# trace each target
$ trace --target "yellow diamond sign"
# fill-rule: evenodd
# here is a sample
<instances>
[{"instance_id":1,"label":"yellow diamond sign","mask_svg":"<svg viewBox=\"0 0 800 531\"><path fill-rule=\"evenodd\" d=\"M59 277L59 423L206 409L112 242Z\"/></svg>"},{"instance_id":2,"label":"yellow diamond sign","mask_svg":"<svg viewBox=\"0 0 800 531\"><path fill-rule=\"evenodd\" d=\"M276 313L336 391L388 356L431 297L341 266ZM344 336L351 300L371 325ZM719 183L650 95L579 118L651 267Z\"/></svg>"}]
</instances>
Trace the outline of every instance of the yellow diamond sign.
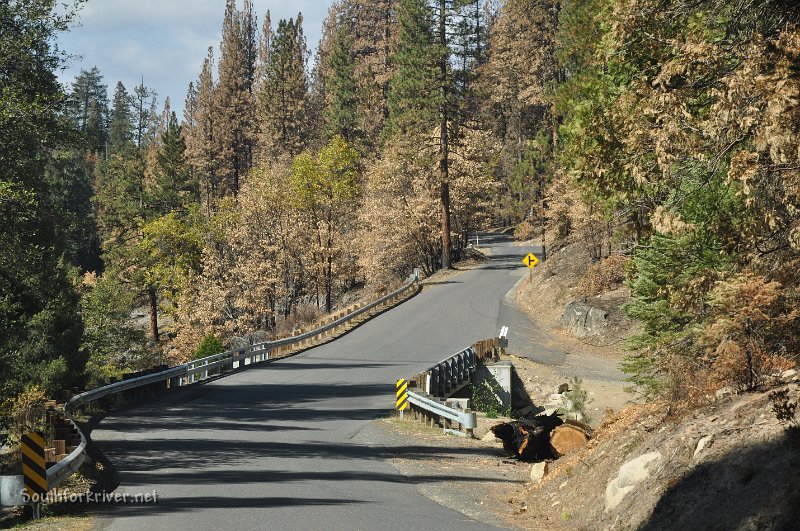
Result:
<instances>
[{"instance_id":1,"label":"yellow diamond sign","mask_svg":"<svg viewBox=\"0 0 800 531\"><path fill-rule=\"evenodd\" d=\"M539 263L539 259L532 253L529 253L523 260L523 262L527 267L532 269L534 267Z\"/></svg>"}]
</instances>

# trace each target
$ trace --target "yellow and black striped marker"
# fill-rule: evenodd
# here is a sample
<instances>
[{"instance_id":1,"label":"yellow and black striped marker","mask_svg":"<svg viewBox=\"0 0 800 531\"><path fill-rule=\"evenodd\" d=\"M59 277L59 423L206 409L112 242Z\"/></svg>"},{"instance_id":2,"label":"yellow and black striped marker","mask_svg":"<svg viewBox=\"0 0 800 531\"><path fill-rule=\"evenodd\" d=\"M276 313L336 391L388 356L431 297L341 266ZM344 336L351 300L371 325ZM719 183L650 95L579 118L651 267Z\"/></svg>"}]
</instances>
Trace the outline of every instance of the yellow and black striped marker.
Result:
<instances>
[{"instance_id":1,"label":"yellow and black striped marker","mask_svg":"<svg viewBox=\"0 0 800 531\"><path fill-rule=\"evenodd\" d=\"M31 497L35 494L42 495L48 493L48 486L45 459L45 442L43 437L39 433L33 432L22 435L22 465L24 480L24 486L27 493Z\"/></svg>"},{"instance_id":2,"label":"yellow and black striped marker","mask_svg":"<svg viewBox=\"0 0 800 531\"><path fill-rule=\"evenodd\" d=\"M408 382L404 379L398 379L396 385L396 409L399 411L403 411L408 408Z\"/></svg>"}]
</instances>

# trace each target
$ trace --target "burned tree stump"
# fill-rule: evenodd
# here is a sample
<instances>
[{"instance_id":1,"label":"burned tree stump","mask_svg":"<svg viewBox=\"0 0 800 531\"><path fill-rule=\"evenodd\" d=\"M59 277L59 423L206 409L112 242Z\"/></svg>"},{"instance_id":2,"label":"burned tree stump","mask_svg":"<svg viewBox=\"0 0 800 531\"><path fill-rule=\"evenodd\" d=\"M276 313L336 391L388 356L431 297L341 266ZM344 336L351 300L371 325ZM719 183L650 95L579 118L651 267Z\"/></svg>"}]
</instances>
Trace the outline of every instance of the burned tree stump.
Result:
<instances>
[{"instance_id":1,"label":"burned tree stump","mask_svg":"<svg viewBox=\"0 0 800 531\"><path fill-rule=\"evenodd\" d=\"M496 437L502 440L504 449L511 455L524 462L532 462L559 457L554 452L550 438L551 432L564 423L556 412L549 416L538 416L528 420L522 420L498 424L491 428Z\"/></svg>"}]
</instances>

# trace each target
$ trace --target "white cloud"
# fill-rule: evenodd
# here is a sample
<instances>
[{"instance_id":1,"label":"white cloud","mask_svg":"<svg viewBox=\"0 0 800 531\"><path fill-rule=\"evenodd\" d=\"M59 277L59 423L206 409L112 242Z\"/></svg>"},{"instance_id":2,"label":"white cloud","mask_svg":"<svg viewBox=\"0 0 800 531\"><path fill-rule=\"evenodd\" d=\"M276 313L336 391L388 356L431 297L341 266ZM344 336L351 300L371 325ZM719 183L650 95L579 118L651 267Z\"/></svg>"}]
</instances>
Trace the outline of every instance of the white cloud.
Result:
<instances>
[{"instance_id":1,"label":"white cloud","mask_svg":"<svg viewBox=\"0 0 800 531\"><path fill-rule=\"evenodd\" d=\"M130 91L143 77L145 84L155 89L159 95L159 105L169 96L174 109L182 110L187 84L197 78L209 46L214 46L217 55L226 0L89 0L80 12L77 26L60 38L60 47L67 53L78 57L70 59L60 78L65 84L69 84L81 70L98 66L111 92L118 81L122 81ZM331 0L305 0L290 2L275 0L256 0L255 5L260 24L267 10L271 11L273 25L281 18L295 17L298 12L303 12L304 28L312 53L316 46L322 23Z\"/></svg>"}]
</instances>

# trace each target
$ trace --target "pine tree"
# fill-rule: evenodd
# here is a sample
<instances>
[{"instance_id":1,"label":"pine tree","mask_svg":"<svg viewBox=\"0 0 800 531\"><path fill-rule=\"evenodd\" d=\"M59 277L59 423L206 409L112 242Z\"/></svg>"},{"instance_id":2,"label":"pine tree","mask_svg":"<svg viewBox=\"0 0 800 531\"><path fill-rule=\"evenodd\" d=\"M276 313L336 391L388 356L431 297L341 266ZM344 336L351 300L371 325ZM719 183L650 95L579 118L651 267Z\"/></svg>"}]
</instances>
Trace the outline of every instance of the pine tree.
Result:
<instances>
[{"instance_id":1,"label":"pine tree","mask_svg":"<svg viewBox=\"0 0 800 531\"><path fill-rule=\"evenodd\" d=\"M345 27L340 27L336 34L328 61L329 65L329 76L326 81L325 106L323 113L324 133L325 140L330 140L337 136L341 136L349 145L356 145L364 136L358 120L358 96L355 75L355 62L352 53L352 47L353 41Z\"/></svg>"},{"instance_id":2,"label":"pine tree","mask_svg":"<svg viewBox=\"0 0 800 531\"><path fill-rule=\"evenodd\" d=\"M130 96L122 82L118 82L114 93L110 120L109 125L109 141L111 149L119 151L130 148L129 144L133 142L133 126L132 101Z\"/></svg>"},{"instance_id":3,"label":"pine tree","mask_svg":"<svg viewBox=\"0 0 800 531\"><path fill-rule=\"evenodd\" d=\"M308 140L307 114L308 92L308 82L306 68L306 62L308 54L305 37L302 28L302 15L298 14L297 19L281 20L273 37L269 39L269 49L263 53L266 60L261 69L263 78L259 84L258 103L259 122L261 126L260 139L260 150L263 157L274 160L297 155L305 148Z\"/></svg>"},{"instance_id":4,"label":"pine tree","mask_svg":"<svg viewBox=\"0 0 800 531\"><path fill-rule=\"evenodd\" d=\"M174 212L185 212L200 199L196 182L191 178L186 157L186 145L175 112L171 110L167 99L162 119L155 155L150 163L149 172L151 180L145 190L149 218L158 217Z\"/></svg>"},{"instance_id":5,"label":"pine tree","mask_svg":"<svg viewBox=\"0 0 800 531\"><path fill-rule=\"evenodd\" d=\"M95 169L95 194L94 201L98 217L98 226L104 250L108 251L119 241L123 241L136 230L140 219L143 202L142 192L144 168L144 161L135 144L135 129L131 98L123 84L119 81L115 90L109 128L109 143L108 156L101 158Z\"/></svg>"},{"instance_id":6,"label":"pine tree","mask_svg":"<svg viewBox=\"0 0 800 531\"><path fill-rule=\"evenodd\" d=\"M140 84L134 88L134 93L132 99L132 106L134 129L133 139L136 146L140 152L145 153L148 146L155 136L158 123L158 119L156 109L156 101L157 95L154 90L144 85L143 79Z\"/></svg>"},{"instance_id":7,"label":"pine tree","mask_svg":"<svg viewBox=\"0 0 800 531\"><path fill-rule=\"evenodd\" d=\"M394 68L389 87L388 105L389 113L388 123L384 133L386 138L398 135L403 136L423 134L433 130L438 124L438 110L440 103L440 95L438 82L439 58L434 32L433 12L426 0L399 0L397 7L399 41L396 50L392 56Z\"/></svg>"},{"instance_id":8,"label":"pine tree","mask_svg":"<svg viewBox=\"0 0 800 531\"><path fill-rule=\"evenodd\" d=\"M334 47L337 34L345 16L343 9L346 5L340 1L336 1L329 7L327 15L322 24L321 36L316 50L313 69L310 81L310 92L307 105L307 112L310 117L322 117L323 119L309 119L310 135L309 144L314 147L320 147L324 142L326 122L324 115L327 103L327 87L331 74L331 54Z\"/></svg>"},{"instance_id":9,"label":"pine tree","mask_svg":"<svg viewBox=\"0 0 800 531\"><path fill-rule=\"evenodd\" d=\"M213 80L213 49L209 48L195 92L191 91L187 98L193 101L191 116L192 122L186 132L187 156L191 171L199 183L201 202L206 213L210 215L218 198L219 173L218 168L218 144L216 140L215 86Z\"/></svg>"},{"instance_id":10,"label":"pine tree","mask_svg":"<svg viewBox=\"0 0 800 531\"><path fill-rule=\"evenodd\" d=\"M75 123L76 129L85 136L88 144L89 150L95 152L100 152L104 150L108 134L108 117L109 113L107 87L103 82L102 76L97 66L89 70L82 70L72 84L72 88L69 98L69 116Z\"/></svg>"},{"instance_id":11,"label":"pine tree","mask_svg":"<svg viewBox=\"0 0 800 531\"><path fill-rule=\"evenodd\" d=\"M451 130L452 122L456 117L453 108L450 42L448 27L452 13L450 4L445 0L439 0L435 10L426 0L403 0L399 3L397 15L400 26L399 44L393 59L397 66L391 81L389 104L390 112L388 135L417 135L438 129L438 182L439 190L442 246L441 253L441 266L448 270L451 266L450 184L449 178Z\"/></svg>"},{"instance_id":12,"label":"pine tree","mask_svg":"<svg viewBox=\"0 0 800 531\"><path fill-rule=\"evenodd\" d=\"M108 137L108 120L109 114L107 88L98 69L94 67L90 71L83 70L76 76L67 99L66 116L69 122L68 127L72 134L53 150L46 169L47 179L51 182L50 203L61 221L55 226L60 238L65 241L68 261L83 271L96 271L102 267L95 217L91 201L93 193L92 183L98 158L105 150Z\"/></svg>"},{"instance_id":13,"label":"pine tree","mask_svg":"<svg viewBox=\"0 0 800 531\"><path fill-rule=\"evenodd\" d=\"M395 9L398 0L347 0L342 10L346 15L346 31L353 36L352 51L355 62L354 74L358 90L358 120L368 147L373 150L378 149L380 140L389 115L389 90L393 69L391 58L397 37Z\"/></svg>"},{"instance_id":14,"label":"pine tree","mask_svg":"<svg viewBox=\"0 0 800 531\"><path fill-rule=\"evenodd\" d=\"M222 33L221 54L219 64L219 80L215 89L215 103L213 111L216 115L215 124L219 161L219 188L216 193L220 196L236 195L242 178L250 169L252 165L255 121L255 104L253 94L253 81L255 69L255 18L252 11L252 3L246 1L244 13L237 11L234 0L227 1Z\"/></svg>"}]
</instances>

